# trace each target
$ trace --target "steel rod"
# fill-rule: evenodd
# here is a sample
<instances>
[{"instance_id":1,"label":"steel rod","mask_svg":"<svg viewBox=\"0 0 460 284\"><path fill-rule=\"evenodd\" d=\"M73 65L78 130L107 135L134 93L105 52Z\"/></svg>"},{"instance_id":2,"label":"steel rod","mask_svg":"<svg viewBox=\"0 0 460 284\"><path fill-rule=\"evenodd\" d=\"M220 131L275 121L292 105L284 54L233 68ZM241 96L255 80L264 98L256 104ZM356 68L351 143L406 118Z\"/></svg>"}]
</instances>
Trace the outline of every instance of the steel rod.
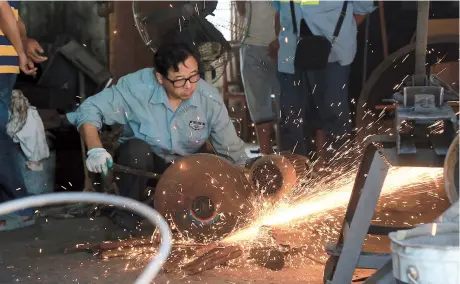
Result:
<instances>
[{"instance_id":1,"label":"steel rod","mask_svg":"<svg viewBox=\"0 0 460 284\"><path fill-rule=\"evenodd\" d=\"M428 26L430 1L418 1L417 27L416 32L416 47L415 54L416 58L415 71L415 75L424 76L426 75L426 52L428 37Z\"/></svg>"}]
</instances>

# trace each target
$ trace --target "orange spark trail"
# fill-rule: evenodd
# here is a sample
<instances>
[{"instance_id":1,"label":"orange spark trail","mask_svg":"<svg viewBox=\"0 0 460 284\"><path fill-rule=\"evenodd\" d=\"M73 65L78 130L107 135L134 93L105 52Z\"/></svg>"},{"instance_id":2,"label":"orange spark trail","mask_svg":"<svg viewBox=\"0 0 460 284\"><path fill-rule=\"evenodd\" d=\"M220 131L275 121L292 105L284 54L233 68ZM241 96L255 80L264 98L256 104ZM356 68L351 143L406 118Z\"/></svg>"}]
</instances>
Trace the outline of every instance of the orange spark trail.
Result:
<instances>
[{"instance_id":1,"label":"orange spark trail","mask_svg":"<svg viewBox=\"0 0 460 284\"><path fill-rule=\"evenodd\" d=\"M307 223L310 216L347 205L352 191L354 180L347 178L347 182L341 183L345 185L336 188L326 189L322 190L313 196L295 203L296 204L282 203L282 202L269 212L263 212L250 227L238 231L227 237L222 241L225 243L231 243L245 241L250 241L257 237L259 230L262 226L289 226L289 224L302 218ZM388 195L400 189L405 189L419 185L442 176L443 169L439 168L390 168L382 190L382 195Z\"/></svg>"}]
</instances>

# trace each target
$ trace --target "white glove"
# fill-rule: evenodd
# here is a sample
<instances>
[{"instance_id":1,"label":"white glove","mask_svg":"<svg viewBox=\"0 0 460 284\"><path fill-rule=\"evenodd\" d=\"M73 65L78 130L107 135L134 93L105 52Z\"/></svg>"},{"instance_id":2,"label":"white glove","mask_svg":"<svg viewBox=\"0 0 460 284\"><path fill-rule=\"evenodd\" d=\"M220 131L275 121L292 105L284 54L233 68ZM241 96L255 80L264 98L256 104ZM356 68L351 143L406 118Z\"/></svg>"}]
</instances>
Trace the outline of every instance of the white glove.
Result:
<instances>
[{"instance_id":1,"label":"white glove","mask_svg":"<svg viewBox=\"0 0 460 284\"><path fill-rule=\"evenodd\" d=\"M94 149L90 149L87 153L87 157L86 164L87 168L90 172L99 173L104 173L106 176L109 171L107 170L113 166L113 160L110 154L103 148L92 148Z\"/></svg>"}]
</instances>

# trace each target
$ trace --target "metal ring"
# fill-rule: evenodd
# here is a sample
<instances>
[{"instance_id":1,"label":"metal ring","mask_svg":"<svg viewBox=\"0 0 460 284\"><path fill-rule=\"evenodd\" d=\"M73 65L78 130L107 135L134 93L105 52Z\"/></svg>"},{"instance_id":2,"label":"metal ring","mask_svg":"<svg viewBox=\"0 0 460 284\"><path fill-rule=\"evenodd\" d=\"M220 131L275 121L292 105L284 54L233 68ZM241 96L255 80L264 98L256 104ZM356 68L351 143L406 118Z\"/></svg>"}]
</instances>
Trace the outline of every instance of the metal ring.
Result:
<instances>
[{"instance_id":1,"label":"metal ring","mask_svg":"<svg viewBox=\"0 0 460 284\"><path fill-rule=\"evenodd\" d=\"M14 212L26 208L30 208L67 203L76 203L81 202L105 204L128 209L144 217L159 229L161 238L161 243L156 257L149 262L143 272L139 276L134 283L137 284L150 284L169 256L172 246L172 234L168 224L162 215L152 208L135 200L119 196L99 193L85 192L77 192L69 193L55 193L32 196L17 199L0 204L0 216Z\"/></svg>"}]
</instances>

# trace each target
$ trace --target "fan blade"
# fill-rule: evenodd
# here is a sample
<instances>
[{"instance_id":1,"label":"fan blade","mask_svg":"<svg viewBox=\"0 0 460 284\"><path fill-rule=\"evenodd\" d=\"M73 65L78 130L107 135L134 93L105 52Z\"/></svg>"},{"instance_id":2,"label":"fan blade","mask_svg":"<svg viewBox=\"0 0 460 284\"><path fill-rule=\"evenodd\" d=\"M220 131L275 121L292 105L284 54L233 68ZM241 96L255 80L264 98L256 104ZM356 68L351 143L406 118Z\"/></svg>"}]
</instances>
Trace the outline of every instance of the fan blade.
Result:
<instances>
[{"instance_id":1,"label":"fan blade","mask_svg":"<svg viewBox=\"0 0 460 284\"><path fill-rule=\"evenodd\" d=\"M217 7L218 1L191 1L187 4L189 4L199 11L199 16L204 17L205 17L212 14L215 10Z\"/></svg>"},{"instance_id":2,"label":"fan blade","mask_svg":"<svg viewBox=\"0 0 460 284\"><path fill-rule=\"evenodd\" d=\"M231 48L231 46L219 30L205 18L197 17L197 21L201 27L203 33L207 35L209 39L208 42L215 42L219 43L223 46L225 50L229 51Z\"/></svg>"}]
</instances>

